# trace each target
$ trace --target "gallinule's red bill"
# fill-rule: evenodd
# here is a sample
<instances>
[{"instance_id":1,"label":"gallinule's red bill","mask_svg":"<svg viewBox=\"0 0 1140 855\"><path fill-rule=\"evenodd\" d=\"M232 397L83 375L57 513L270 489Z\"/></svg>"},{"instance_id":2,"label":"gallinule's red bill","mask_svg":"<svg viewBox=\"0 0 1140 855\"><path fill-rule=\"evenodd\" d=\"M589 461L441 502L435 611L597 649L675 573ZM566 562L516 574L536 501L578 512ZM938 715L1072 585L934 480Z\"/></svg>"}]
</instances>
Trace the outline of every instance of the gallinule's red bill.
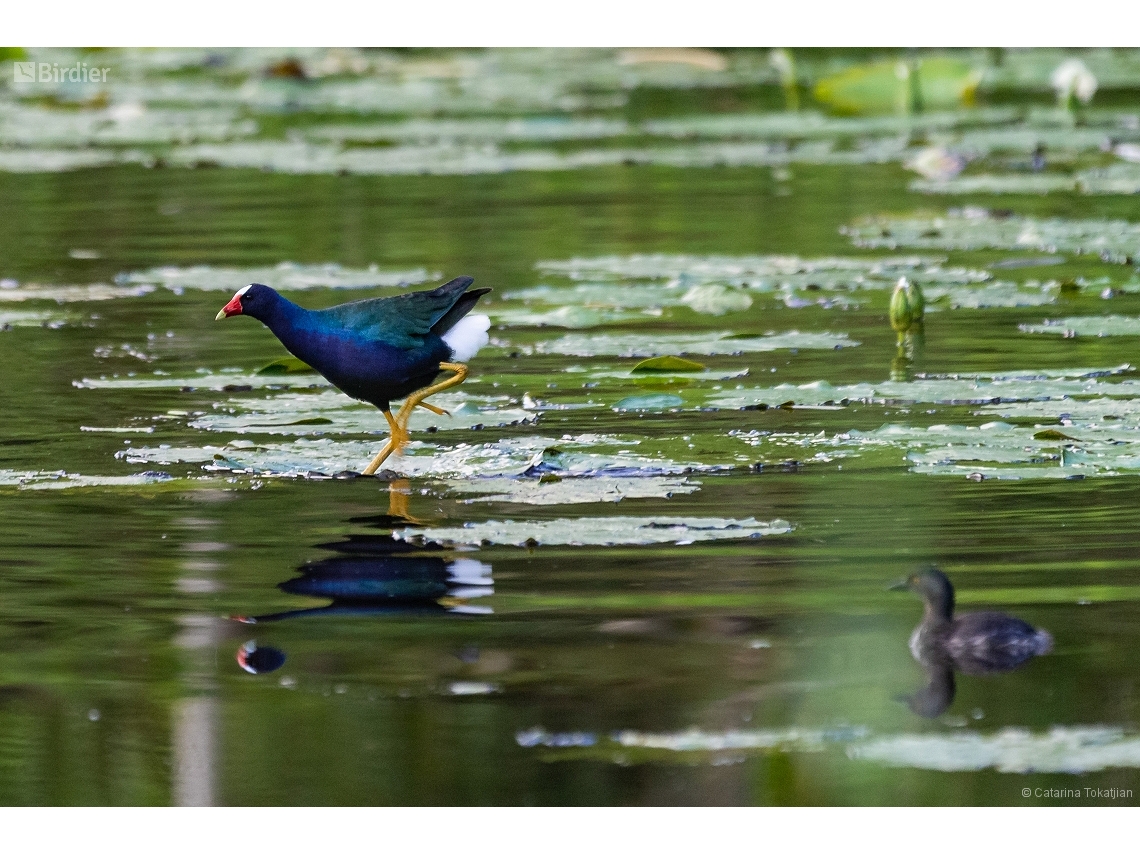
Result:
<instances>
[{"instance_id":1,"label":"gallinule's red bill","mask_svg":"<svg viewBox=\"0 0 1140 855\"><path fill-rule=\"evenodd\" d=\"M262 321L291 353L319 372L337 388L355 398L374 404L384 413L392 435L363 473L373 475L388 456L398 451L409 441L408 420L417 405L442 415L447 412L424 401L427 397L463 382L469 370L465 364L488 341L489 317L468 314L489 288L468 290L474 279L461 276L433 290L351 302L321 310L306 309L281 296L273 288L257 283L242 288L219 312L215 319L245 314ZM390 401L403 398L405 403L393 417ZM441 371L451 371L453 376L432 385Z\"/></svg>"}]
</instances>

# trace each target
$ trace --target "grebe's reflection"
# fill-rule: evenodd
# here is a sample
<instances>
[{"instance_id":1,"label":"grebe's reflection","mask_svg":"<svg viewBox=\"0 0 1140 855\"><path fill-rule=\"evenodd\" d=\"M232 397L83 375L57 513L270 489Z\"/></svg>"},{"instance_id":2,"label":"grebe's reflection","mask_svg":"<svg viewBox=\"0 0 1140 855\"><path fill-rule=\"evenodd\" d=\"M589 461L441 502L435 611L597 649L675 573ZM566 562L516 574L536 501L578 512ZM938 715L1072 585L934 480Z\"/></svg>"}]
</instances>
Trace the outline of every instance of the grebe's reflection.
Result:
<instances>
[{"instance_id":1,"label":"grebe's reflection","mask_svg":"<svg viewBox=\"0 0 1140 855\"><path fill-rule=\"evenodd\" d=\"M1052 649L1053 639L1047 631L1035 628L1021 620L999 612L970 612L954 616L954 589L946 575L932 566L891 586L892 590L911 590L925 601L923 618L912 634L909 644L912 654L926 673L927 683L922 689L905 699L912 712L931 719L949 708L955 696L955 670L970 675L994 674L1015 670L1037 655L1045 654Z\"/></svg>"}]
</instances>

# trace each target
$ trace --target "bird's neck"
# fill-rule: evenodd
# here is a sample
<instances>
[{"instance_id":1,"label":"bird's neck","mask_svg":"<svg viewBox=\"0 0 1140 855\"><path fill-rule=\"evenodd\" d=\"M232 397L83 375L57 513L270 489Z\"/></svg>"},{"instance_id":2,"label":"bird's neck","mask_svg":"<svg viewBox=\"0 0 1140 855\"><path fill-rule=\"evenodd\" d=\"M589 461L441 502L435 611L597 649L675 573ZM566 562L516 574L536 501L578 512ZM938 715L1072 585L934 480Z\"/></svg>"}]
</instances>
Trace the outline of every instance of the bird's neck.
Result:
<instances>
[{"instance_id":1,"label":"bird's neck","mask_svg":"<svg viewBox=\"0 0 1140 855\"><path fill-rule=\"evenodd\" d=\"M290 346L300 330L306 326L305 321L310 311L292 302L281 295L277 297L263 314L258 317L291 351Z\"/></svg>"},{"instance_id":2,"label":"bird's neck","mask_svg":"<svg viewBox=\"0 0 1140 855\"><path fill-rule=\"evenodd\" d=\"M949 622L952 617L954 605L953 598L944 594L931 594L924 600L924 622L931 624L937 624Z\"/></svg>"}]
</instances>

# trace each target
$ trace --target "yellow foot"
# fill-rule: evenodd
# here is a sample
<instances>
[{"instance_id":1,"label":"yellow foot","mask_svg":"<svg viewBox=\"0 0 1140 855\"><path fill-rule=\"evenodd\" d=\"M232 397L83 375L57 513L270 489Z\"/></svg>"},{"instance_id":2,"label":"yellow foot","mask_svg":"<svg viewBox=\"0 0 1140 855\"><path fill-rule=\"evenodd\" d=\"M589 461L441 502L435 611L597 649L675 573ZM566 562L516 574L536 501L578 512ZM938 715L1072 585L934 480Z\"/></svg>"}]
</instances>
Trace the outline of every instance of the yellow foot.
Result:
<instances>
[{"instance_id":1,"label":"yellow foot","mask_svg":"<svg viewBox=\"0 0 1140 855\"><path fill-rule=\"evenodd\" d=\"M439 369L453 372L453 376L445 380L420 390L408 396L394 418L390 410L383 411L391 430L391 436L387 443L368 466L363 471L363 475L373 475L390 455L398 452L411 440L407 425L411 414L418 405L438 414L448 414L445 410L424 403L425 398L462 383L468 374L468 368L465 364L440 362Z\"/></svg>"},{"instance_id":2,"label":"yellow foot","mask_svg":"<svg viewBox=\"0 0 1140 855\"><path fill-rule=\"evenodd\" d=\"M451 413L445 409L421 401L418 405L420 407L442 416L451 416Z\"/></svg>"},{"instance_id":3,"label":"yellow foot","mask_svg":"<svg viewBox=\"0 0 1140 855\"><path fill-rule=\"evenodd\" d=\"M393 416L390 410L384 410L384 415L390 426L391 436L381 450L367 467L363 471L363 475L373 475L390 455L397 453L406 445L410 438L405 426L401 425Z\"/></svg>"}]
</instances>

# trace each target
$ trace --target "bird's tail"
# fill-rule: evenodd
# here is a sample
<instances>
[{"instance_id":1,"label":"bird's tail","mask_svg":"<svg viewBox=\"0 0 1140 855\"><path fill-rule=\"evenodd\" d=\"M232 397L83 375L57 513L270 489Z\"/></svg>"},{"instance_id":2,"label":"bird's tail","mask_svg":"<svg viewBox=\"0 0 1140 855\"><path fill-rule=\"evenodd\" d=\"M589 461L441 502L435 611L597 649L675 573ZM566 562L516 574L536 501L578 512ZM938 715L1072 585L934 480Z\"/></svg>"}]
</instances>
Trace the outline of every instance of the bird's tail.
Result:
<instances>
[{"instance_id":1,"label":"bird's tail","mask_svg":"<svg viewBox=\"0 0 1140 855\"><path fill-rule=\"evenodd\" d=\"M1035 634L1034 638L1036 655L1043 655L1049 653L1053 648L1054 640L1050 633L1042 629L1038 629Z\"/></svg>"}]
</instances>

